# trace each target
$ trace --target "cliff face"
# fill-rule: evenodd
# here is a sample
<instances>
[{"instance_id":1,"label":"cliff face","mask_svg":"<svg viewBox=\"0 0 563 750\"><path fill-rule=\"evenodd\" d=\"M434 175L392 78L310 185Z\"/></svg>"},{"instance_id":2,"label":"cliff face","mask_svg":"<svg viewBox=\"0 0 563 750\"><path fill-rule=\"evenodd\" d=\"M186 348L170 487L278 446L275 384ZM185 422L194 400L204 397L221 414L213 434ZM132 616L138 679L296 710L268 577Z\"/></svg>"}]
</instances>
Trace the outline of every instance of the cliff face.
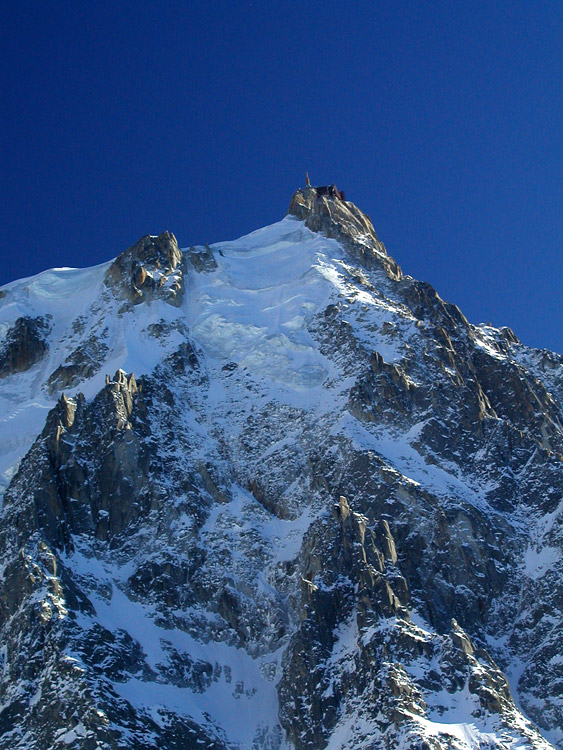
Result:
<instances>
[{"instance_id":1,"label":"cliff face","mask_svg":"<svg viewBox=\"0 0 563 750\"><path fill-rule=\"evenodd\" d=\"M346 249L350 256L359 261L361 265L369 269L383 268L390 278L397 280L402 278L401 269L388 254L384 246L377 237L371 219L351 202L322 195L313 186L295 191L291 200L288 213L305 222L305 226L314 232L320 232L327 237L334 238Z\"/></svg>"},{"instance_id":2,"label":"cliff face","mask_svg":"<svg viewBox=\"0 0 563 750\"><path fill-rule=\"evenodd\" d=\"M106 268L48 274L9 286L0 302L0 321L16 331L18 319L45 320L35 354L1 380L2 406L17 440L0 432L6 490L1 518L1 748L398 748L563 747L563 357L523 346L510 330L470 325L458 308L443 301L431 287L405 276L376 237L371 221L356 206L308 188L293 195L288 218L236 241L180 252L172 234L142 239ZM13 351L15 336L8 332L3 351ZM73 368L62 395L62 368Z\"/></svg>"}]
</instances>

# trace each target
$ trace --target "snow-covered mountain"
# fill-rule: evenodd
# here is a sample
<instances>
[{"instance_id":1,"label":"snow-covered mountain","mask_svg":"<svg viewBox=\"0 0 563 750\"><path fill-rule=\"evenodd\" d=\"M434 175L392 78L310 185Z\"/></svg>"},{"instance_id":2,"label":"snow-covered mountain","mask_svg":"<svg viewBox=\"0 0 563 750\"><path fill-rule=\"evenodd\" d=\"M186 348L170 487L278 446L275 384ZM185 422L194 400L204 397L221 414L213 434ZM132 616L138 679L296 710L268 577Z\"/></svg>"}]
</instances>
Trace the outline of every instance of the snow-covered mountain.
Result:
<instances>
[{"instance_id":1,"label":"snow-covered mountain","mask_svg":"<svg viewBox=\"0 0 563 750\"><path fill-rule=\"evenodd\" d=\"M404 275L379 241L368 216L333 192L307 188L295 192L286 218L236 241L180 250L172 233L143 238L112 262L91 269L56 269L7 285L0 292L0 470L4 497L0 531L0 748L24 750L119 748L266 748L421 748L563 748L563 356L522 346L511 330L470 325L456 306L444 302L430 286Z\"/></svg>"}]
</instances>

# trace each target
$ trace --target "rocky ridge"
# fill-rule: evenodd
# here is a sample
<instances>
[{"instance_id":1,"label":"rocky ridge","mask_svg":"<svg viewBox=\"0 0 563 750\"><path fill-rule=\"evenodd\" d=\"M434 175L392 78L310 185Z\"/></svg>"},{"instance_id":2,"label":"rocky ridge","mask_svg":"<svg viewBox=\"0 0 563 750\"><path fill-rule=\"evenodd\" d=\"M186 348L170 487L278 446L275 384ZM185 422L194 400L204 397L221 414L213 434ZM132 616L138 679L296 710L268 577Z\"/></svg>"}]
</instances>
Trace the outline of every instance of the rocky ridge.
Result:
<instances>
[{"instance_id":1,"label":"rocky ridge","mask_svg":"<svg viewBox=\"0 0 563 750\"><path fill-rule=\"evenodd\" d=\"M377 238L370 220L355 205L306 188L293 195L288 218L238 241L180 252L172 234L143 238L98 274L98 293L44 337L47 354L29 364L29 392L53 407L6 489L2 517L0 747L13 748L191 748L398 748L563 747L563 661L561 654L563 611L563 357L524 347L510 330L473 325L429 286L404 275ZM100 341L93 370L76 367L66 381L60 374L91 341ZM14 286L0 303L17 307L19 287ZM6 377L7 389L22 376L16 369ZM122 366L111 378L104 375L112 364ZM142 356L131 342L142 339Z\"/></svg>"}]
</instances>

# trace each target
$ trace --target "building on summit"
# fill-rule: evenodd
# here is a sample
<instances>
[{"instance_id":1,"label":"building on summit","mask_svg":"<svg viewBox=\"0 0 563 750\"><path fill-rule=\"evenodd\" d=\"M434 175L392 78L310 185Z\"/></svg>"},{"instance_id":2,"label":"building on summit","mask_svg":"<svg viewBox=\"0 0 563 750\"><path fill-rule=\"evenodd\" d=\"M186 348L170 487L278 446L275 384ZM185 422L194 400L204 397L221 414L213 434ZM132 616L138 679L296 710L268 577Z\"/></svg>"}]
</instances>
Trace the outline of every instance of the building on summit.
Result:
<instances>
[{"instance_id":1,"label":"building on summit","mask_svg":"<svg viewBox=\"0 0 563 750\"><path fill-rule=\"evenodd\" d=\"M324 186L318 186L314 188L316 191L318 197L325 196L332 199L337 198L343 201L346 201L345 193L343 190L339 190L335 184ZM309 177L308 172L306 172L306 188L312 188Z\"/></svg>"}]
</instances>

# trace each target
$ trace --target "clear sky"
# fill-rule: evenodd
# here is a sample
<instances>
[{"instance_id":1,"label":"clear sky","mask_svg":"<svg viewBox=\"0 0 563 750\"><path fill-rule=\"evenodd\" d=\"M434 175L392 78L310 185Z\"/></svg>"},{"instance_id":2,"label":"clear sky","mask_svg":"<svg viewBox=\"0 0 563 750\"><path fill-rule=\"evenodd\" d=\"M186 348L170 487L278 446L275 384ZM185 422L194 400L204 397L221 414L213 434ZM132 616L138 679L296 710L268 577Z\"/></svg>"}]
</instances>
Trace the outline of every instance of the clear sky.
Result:
<instances>
[{"instance_id":1,"label":"clear sky","mask_svg":"<svg viewBox=\"0 0 563 750\"><path fill-rule=\"evenodd\" d=\"M459 305L470 321L511 326L526 344L563 351L563 3L555 1L439 2L354 1L174 2L4 0L0 11L2 75L2 258L0 284L54 266L89 266L112 258L144 234L172 230L182 246L231 239L284 217L293 189L303 184L306 168L314 184L336 183L372 219L379 236L405 272L433 284L443 297Z\"/></svg>"}]
</instances>

